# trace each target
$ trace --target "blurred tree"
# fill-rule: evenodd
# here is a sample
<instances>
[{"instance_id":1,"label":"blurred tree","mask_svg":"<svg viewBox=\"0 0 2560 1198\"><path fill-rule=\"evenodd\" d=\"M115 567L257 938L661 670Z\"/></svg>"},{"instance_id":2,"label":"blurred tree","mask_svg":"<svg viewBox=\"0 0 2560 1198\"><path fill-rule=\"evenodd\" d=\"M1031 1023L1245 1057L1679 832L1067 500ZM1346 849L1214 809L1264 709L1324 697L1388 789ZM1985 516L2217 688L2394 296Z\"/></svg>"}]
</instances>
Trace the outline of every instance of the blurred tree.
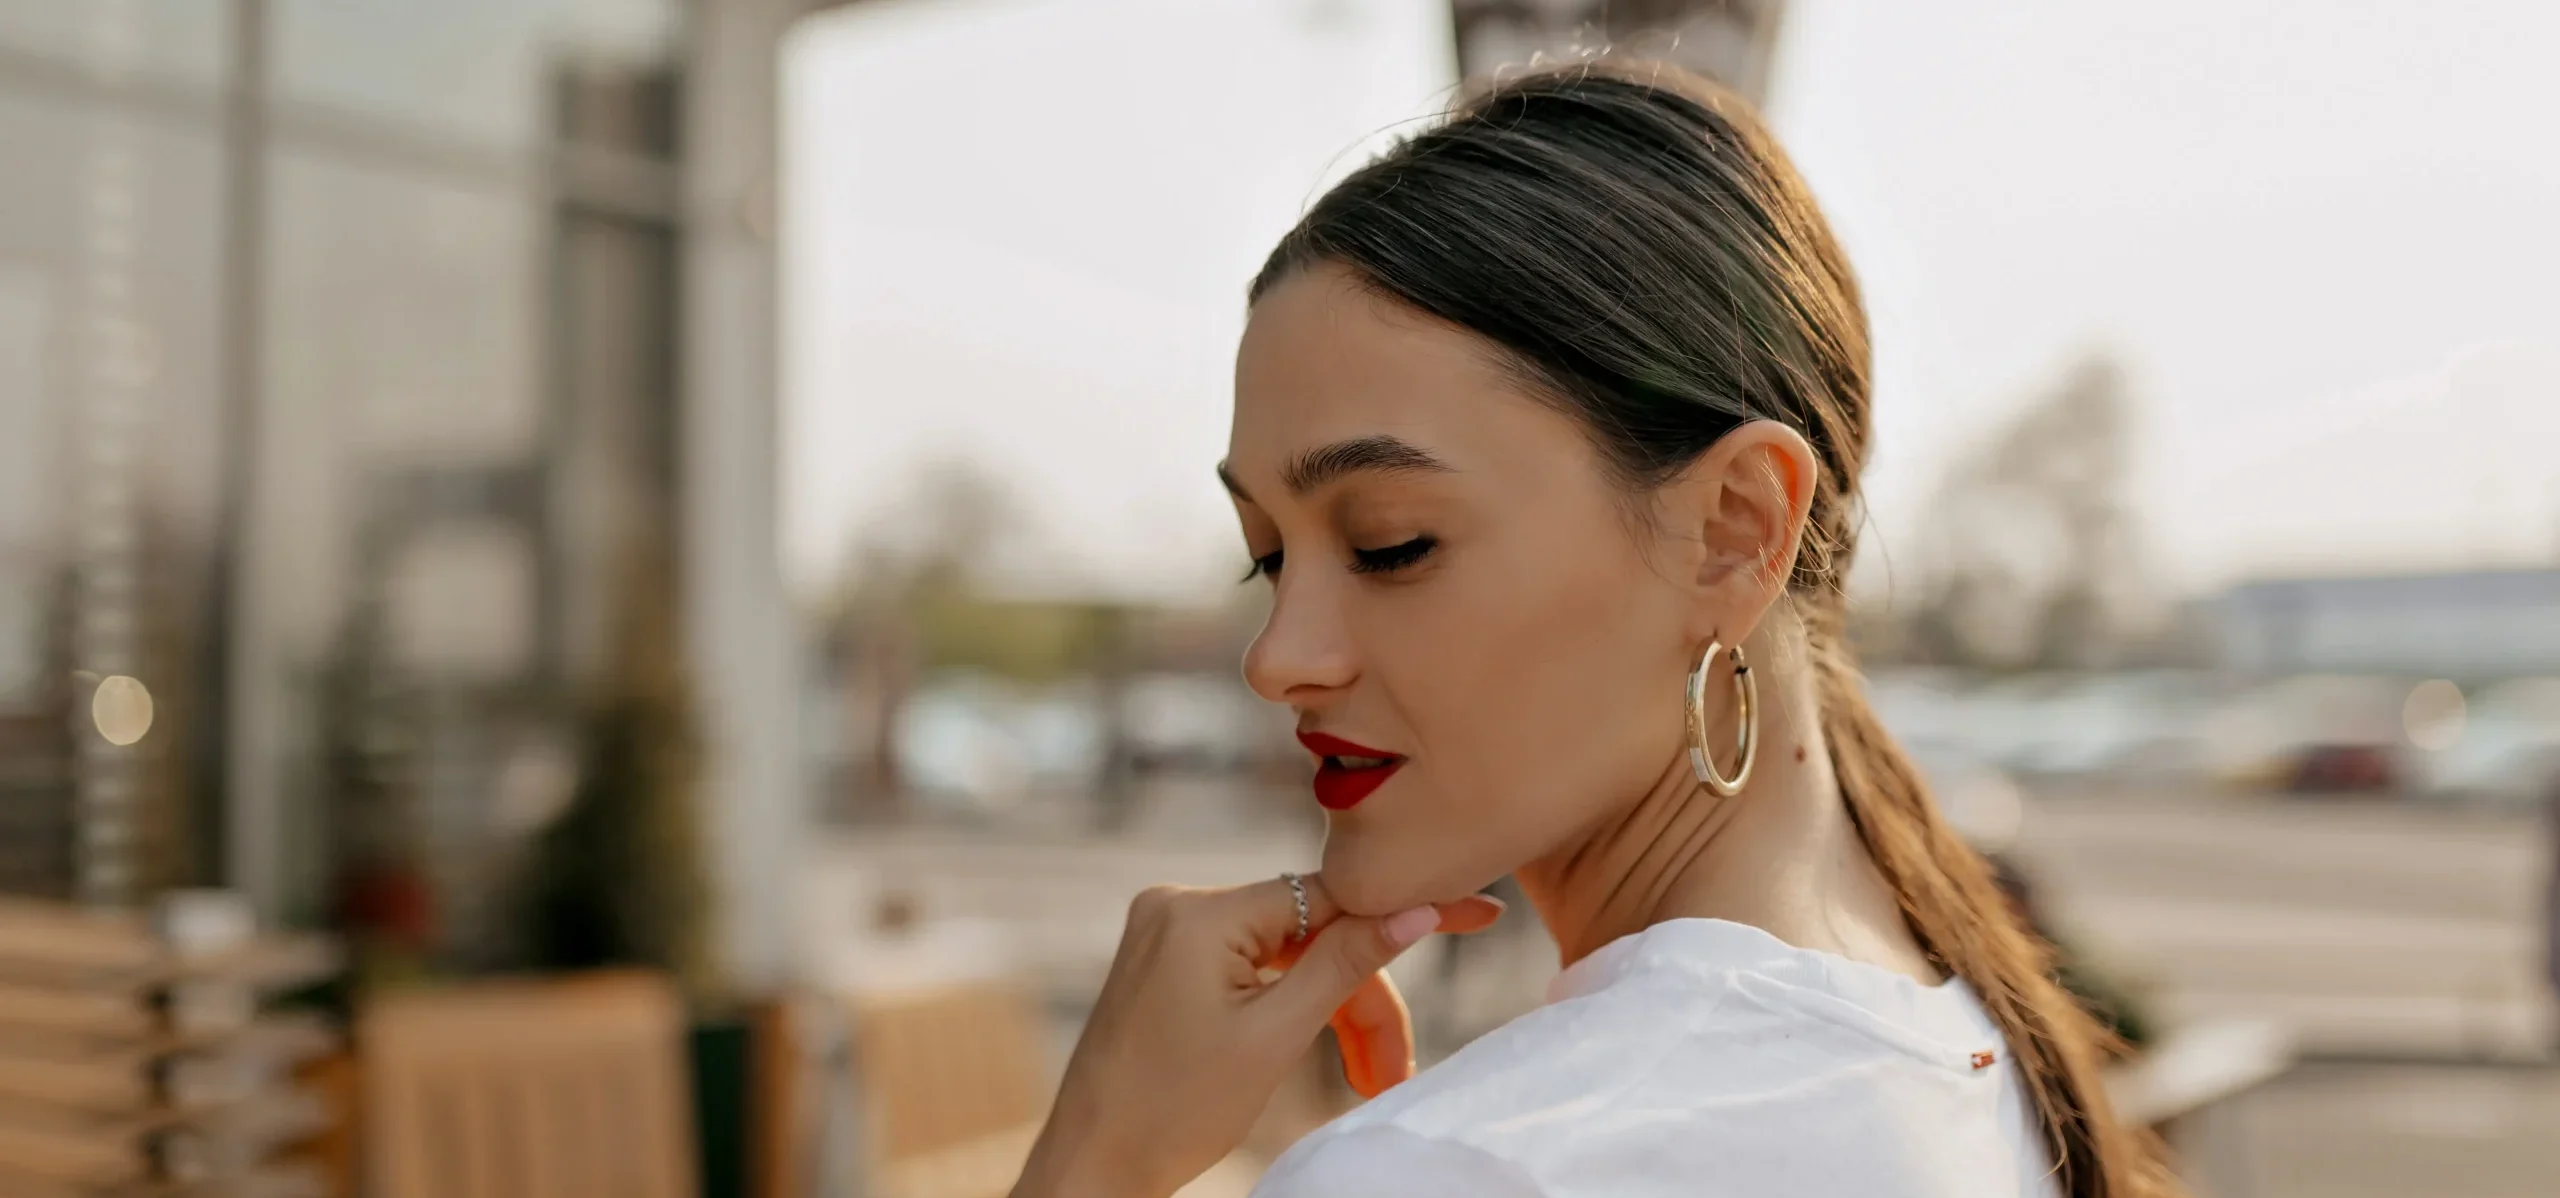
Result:
<instances>
[{"instance_id":1,"label":"blurred tree","mask_svg":"<svg viewBox=\"0 0 2560 1198\"><path fill-rule=\"evenodd\" d=\"M870 793L852 798L894 808L905 783L896 746L897 718L921 671L933 657L925 617L971 591L971 575L1005 530L1012 509L999 481L968 462L946 461L928 465L912 480L909 491L885 516L868 524L851 550L821 617L829 637L837 644L848 690L864 697L865 726L856 730L869 771L861 786Z\"/></svg>"},{"instance_id":2,"label":"blurred tree","mask_svg":"<svg viewBox=\"0 0 2560 1198\"><path fill-rule=\"evenodd\" d=\"M923 671L966 667L1033 685L1081 675L1095 679L1105 720L1104 821L1113 822L1125 787L1128 737L1121 724L1119 694L1130 671L1132 613L1125 605L1095 601L1020 598L997 593L988 576L996 564L1025 556L1033 522L996 476L970 461L948 460L929 465L917 474L907 495L866 528L824 614L845 665L848 687L867 694L865 738L873 801L894 799L902 781L895 745L896 714Z\"/></svg>"},{"instance_id":3,"label":"blurred tree","mask_svg":"<svg viewBox=\"0 0 2560 1198\"><path fill-rule=\"evenodd\" d=\"M2073 366L2061 383L1955 462L1931 500L1924 523L1932 538L1923 546L1921 598L1904 629L1914 656L1981 669L2084 668L2115 664L2136 642L2138 616L2154 598L2126 494L2130 468L2131 407L2122 371L2110 358L2092 354Z\"/></svg>"}]
</instances>

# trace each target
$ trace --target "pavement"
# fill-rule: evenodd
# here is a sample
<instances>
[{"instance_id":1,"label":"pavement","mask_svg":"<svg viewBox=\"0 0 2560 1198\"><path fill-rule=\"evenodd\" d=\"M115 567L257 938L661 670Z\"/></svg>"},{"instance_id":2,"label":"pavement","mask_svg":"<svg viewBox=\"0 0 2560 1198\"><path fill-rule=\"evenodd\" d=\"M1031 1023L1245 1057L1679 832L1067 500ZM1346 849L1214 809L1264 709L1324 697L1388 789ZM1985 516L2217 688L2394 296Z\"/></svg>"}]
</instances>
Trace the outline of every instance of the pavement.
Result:
<instances>
[{"instance_id":1,"label":"pavement","mask_svg":"<svg viewBox=\"0 0 2560 1198\"><path fill-rule=\"evenodd\" d=\"M2547 1198L2560 1191L2560 1071L2547 1067L2397 1063L2314 1063L2303 1064L2277 1083L2240 1101L2232 1113L2241 1182L2219 1198Z\"/></svg>"}]
</instances>

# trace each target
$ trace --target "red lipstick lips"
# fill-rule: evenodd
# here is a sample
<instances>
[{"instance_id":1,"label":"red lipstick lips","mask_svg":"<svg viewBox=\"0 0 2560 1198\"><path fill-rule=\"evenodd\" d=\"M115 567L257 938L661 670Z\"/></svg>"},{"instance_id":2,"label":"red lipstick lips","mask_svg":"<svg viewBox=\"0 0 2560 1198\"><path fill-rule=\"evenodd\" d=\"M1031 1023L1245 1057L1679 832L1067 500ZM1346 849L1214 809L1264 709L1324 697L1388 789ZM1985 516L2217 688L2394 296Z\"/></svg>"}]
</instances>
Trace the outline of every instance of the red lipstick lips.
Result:
<instances>
[{"instance_id":1,"label":"red lipstick lips","mask_svg":"<svg viewBox=\"0 0 2560 1198\"><path fill-rule=\"evenodd\" d=\"M1322 733L1301 731L1296 735L1301 744L1321 759L1313 784L1318 803L1329 810L1347 810L1367 797L1398 770L1406 758Z\"/></svg>"}]
</instances>

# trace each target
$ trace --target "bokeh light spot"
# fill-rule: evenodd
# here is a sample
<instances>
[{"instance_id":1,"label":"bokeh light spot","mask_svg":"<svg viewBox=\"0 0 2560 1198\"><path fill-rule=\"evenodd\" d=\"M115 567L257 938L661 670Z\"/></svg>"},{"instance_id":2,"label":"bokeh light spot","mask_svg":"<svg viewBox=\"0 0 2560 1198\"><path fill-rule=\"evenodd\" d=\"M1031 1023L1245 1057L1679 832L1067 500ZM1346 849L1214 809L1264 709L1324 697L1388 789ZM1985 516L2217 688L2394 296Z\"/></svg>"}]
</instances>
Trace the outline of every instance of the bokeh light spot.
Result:
<instances>
[{"instance_id":1,"label":"bokeh light spot","mask_svg":"<svg viewBox=\"0 0 2560 1198\"><path fill-rule=\"evenodd\" d=\"M101 736L113 745L128 746L138 742L149 732L154 716L153 699L147 687L138 679L123 675L113 675L102 680L93 695L91 703L92 720Z\"/></svg>"}]
</instances>

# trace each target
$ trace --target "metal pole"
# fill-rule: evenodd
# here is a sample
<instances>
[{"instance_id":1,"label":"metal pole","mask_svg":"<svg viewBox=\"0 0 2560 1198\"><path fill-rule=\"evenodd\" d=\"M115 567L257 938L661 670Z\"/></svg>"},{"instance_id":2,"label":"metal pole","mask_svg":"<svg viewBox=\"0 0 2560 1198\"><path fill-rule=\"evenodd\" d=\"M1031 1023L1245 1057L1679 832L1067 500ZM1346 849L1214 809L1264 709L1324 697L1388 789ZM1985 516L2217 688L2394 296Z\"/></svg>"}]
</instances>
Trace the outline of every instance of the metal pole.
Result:
<instances>
[{"instance_id":1,"label":"metal pole","mask_svg":"<svg viewBox=\"0 0 2560 1198\"><path fill-rule=\"evenodd\" d=\"M223 132L224 232L219 276L222 290L221 446L217 519L197 687L199 710L191 767L190 854L195 875L202 882L237 885L243 858L258 859L237 843L243 834L272 835L272 820L257 826L233 820L243 787L241 715L246 689L240 684L242 628L248 609L244 568L258 445L262 356L266 187L266 0L232 0L227 103Z\"/></svg>"}]
</instances>

